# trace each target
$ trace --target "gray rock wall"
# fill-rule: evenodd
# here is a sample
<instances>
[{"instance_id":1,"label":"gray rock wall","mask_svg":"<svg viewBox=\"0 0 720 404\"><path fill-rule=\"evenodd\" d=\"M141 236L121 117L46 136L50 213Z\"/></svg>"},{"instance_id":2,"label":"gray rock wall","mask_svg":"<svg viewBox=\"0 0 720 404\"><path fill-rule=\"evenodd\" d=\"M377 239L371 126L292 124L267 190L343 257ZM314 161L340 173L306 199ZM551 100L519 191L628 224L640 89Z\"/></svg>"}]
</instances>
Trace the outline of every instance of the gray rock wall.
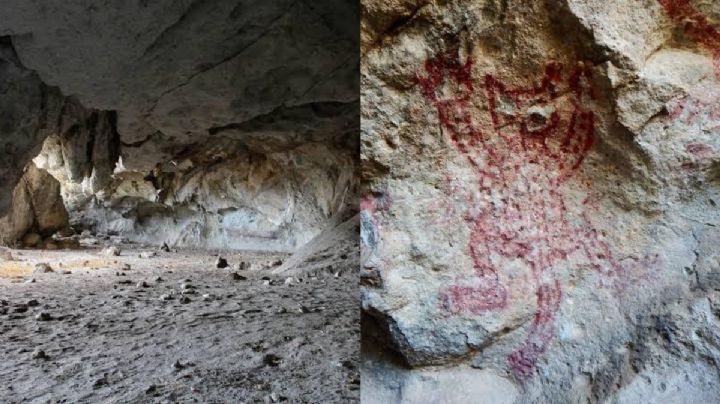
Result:
<instances>
[{"instance_id":1,"label":"gray rock wall","mask_svg":"<svg viewBox=\"0 0 720 404\"><path fill-rule=\"evenodd\" d=\"M403 381L384 385L400 402L433 402L425 396L403 390L409 380L441 380L459 364L483 370L483 378L508 380L517 392L517 402L630 402L643 395L670 402L685 393L703 403L717 396L718 358L719 295L714 281L720 265L707 245L717 238L720 221L720 132L716 108L720 86L720 10L716 2L675 0L599 1L586 0L390 2L363 0L362 121L362 242L363 309L378 339L398 355ZM457 377L456 382L438 385L453 402L490 402L472 394L470 378ZM387 374L382 360L368 360L366 373ZM368 395L383 377L370 378ZM452 394L467 390L462 399Z\"/></svg>"},{"instance_id":2,"label":"gray rock wall","mask_svg":"<svg viewBox=\"0 0 720 404\"><path fill-rule=\"evenodd\" d=\"M355 2L318 1L312 2L236 0L210 1L110 2L92 4L86 2L10 1L0 4L4 70L3 110L11 117L0 130L0 139L6 142L0 173L9 195L30 158L60 181L65 201L75 227L116 234L137 241L209 248L252 248L292 250L317 235L327 220L350 205L351 196L357 194L358 38L353 24L343 23L358 15ZM0 215L5 213L10 198L0 199Z\"/></svg>"}]
</instances>

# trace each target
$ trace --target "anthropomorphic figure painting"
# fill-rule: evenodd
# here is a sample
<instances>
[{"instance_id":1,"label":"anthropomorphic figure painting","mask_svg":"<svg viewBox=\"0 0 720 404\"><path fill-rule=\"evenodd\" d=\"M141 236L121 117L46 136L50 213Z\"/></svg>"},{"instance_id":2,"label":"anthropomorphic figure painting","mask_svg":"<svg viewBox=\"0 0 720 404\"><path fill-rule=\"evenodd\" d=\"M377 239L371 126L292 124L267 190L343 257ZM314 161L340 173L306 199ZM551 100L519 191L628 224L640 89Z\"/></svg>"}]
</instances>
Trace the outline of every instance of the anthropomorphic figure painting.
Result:
<instances>
[{"instance_id":1,"label":"anthropomorphic figure painting","mask_svg":"<svg viewBox=\"0 0 720 404\"><path fill-rule=\"evenodd\" d=\"M562 288L554 269L571 259L610 277L623 273L623 267L614 257L608 244L591 224L583 212L569 212L564 186L580 168L594 141L596 118L591 106L595 97L591 64L580 62L570 67L552 61L547 64L539 84L525 88L510 88L492 73L476 79L472 58L461 59L458 51L453 50L427 60L424 72L417 76L417 83L426 100L435 107L446 141L462 156L474 173L476 181L466 188L480 191L478 205L465 215L470 230L467 251L473 263L473 276L459 280L440 291L439 298L442 309L453 314L480 314L504 309L512 302L511 287L502 281L503 266L511 261L520 259L530 272L535 292L535 314L528 334L524 341L508 358L508 364L519 380L532 376L538 358L544 353L554 335L554 321L561 304ZM480 110L476 104L484 100L489 110L489 124L481 125Z\"/></svg>"}]
</instances>

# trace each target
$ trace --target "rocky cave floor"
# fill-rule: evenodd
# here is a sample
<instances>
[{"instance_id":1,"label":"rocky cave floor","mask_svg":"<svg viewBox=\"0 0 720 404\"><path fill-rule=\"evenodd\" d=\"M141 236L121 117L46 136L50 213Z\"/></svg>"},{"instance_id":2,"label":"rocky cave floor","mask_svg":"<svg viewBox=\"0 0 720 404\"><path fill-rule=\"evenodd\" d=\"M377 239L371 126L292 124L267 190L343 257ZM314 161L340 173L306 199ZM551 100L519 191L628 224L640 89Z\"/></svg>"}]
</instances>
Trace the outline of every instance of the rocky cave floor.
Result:
<instances>
[{"instance_id":1,"label":"rocky cave floor","mask_svg":"<svg viewBox=\"0 0 720 404\"><path fill-rule=\"evenodd\" d=\"M0 381L0 401L5 403L160 402L309 402L347 402L359 400L359 328L357 287L351 260L336 261L331 269L310 276L289 278L270 274L270 269L286 256L264 253L223 254L230 267L217 269L217 253L194 251L159 252L135 245L122 245L120 256L109 256L98 247L64 251L10 250L12 260L0 260ZM35 266L46 262L54 271L40 274ZM250 263L250 269L238 269L241 262Z\"/></svg>"}]
</instances>

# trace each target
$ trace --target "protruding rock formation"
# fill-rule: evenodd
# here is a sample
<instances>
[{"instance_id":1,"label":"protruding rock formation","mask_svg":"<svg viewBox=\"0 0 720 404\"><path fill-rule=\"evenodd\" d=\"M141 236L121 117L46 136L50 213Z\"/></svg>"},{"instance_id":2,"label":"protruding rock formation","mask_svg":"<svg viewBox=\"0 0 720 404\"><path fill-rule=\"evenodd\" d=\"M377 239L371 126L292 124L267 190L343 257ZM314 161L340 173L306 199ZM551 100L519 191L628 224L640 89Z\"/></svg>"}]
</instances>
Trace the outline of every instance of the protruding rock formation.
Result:
<instances>
[{"instance_id":1,"label":"protruding rock formation","mask_svg":"<svg viewBox=\"0 0 720 404\"><path fill-rule=\"evenodd\" d=\"M59 231L68 229L70 225L68 213L63 203L60 192L60 183L44 170L38 169L32 162L12 194L13 196L10 213L4 217L0 218L0 239L5 243L13 243L26 237L33 240L27 244L31 247L41 247L43 238L47 238Z\"/></svg>"}]
</instances>

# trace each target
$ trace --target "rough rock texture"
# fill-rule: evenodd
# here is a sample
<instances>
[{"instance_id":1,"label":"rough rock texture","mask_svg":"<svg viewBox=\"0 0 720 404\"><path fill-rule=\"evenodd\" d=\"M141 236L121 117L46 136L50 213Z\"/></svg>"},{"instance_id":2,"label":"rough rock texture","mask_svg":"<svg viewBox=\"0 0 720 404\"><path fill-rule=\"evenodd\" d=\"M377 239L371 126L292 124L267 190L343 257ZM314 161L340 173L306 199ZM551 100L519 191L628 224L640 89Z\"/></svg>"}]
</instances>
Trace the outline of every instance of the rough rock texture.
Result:
<instances>
[{"instance_id":1,"label":"rough rock texture","mask_svg":"<svg viewBox=\"0 0 720 404\"><path fill-rule=\"evenodd\" d=\"M343 215L334 218L335 225L329 224L316 236L299 249L279 267L272 272L277 274L292 275L299 275L323 273L329 273L339 277L347 268L337 264L347 262L358 263L360 258L359 249L359 217L353 210L346 210ZM350 267L353 274L357 274L359 266ZM350 218L346 217L350 214Z\"/></svg>"},{"instance_id":2,"label":"rough rock texture","mask_svg":"<svg viewBox=\"0 0 720 404\"><path fill-rule=\"evenodd\" d=\"M292 250L319 233L324 222L347 207L357 191L358 40L353 21L357 21L358 5L349 1L316 1L312 2L239 0L206 1L182 0L89 3L77 0L62 2L11 0L0 5L3 67L3 107L12 119L0 129L0 138L6 145L0 169L4 185L13 188L25 164L40 151L40 143L45 140L42 153L34 162L60 180L74 227L118 234L139 241L212 248L256 248ZM0 199L1 215L9 202Z\"/></svg>"},{"instance_id":3,"label":"rough rock texture","mask_svg":"<svg viewBox=\"0 0 720 404\"><path fill-rule=\"evenodd\" d=\"M712 401L720 395L720 297L717 241L720 236L720 124L717 107L720 96L720 7L717 2L676 0L606 1L585 0L384 2L364 0L361 82L363 199L361 207L364 332L397 354L397 365L367 351L368 402L385 402L391 394L400 402L434 402L403 384L454 378L435 398L459 402L483 402L481 390L458 364L484 370L478 378L514 391L516 402L635 402L640 396L661 402ZM465 388L464 398L452 395Z\"/></svg>"},{"instance_id":4,"label":"rough rock texture","mask_svg":"<svg viewBox=\"0 0 720 404\"><path fill-rule=\"evenodd\" d=\"M338 263L349 276L321 276L287 284L273 276L271 285L263 279L270 274L261 270L243 271L244 279L232 280L230 271L214 268L215 257L197 251L161 252L151 259L139 258L136 246L124 245L120 257L103 257L101 250L67 251L14 251L19 260L10 263L0 259L0 327L0 395L2 403L51 402L93 403L104 402L143 403L167 402L190 403L357 403L359 398L359 341L357 280L350 271L358 261ZM252 263L252 268L261 268L263 262L286 256L272 253L240 253L225 256L234 267L239 261ZM48 263L56 272L32 274L33 264ZM30 283L22 282L31 276L37 281ZM117 272L124 266L133 268L128 271ZM42 350L42 358L33 354Z\"/></svg>"},{"instance_id":5,"label":"rough rock texture","mask_svg":"<svg viewBox=\"0 0 720 404\"><path fill-rule=\"evenodd\" d=\"M70 225L68 213L64 205L61 195L60 183L44 170L38 169L34 164L30 164L20 182L12 193L13 197L10 212L4 217L0 218L0 241L7 243L15 242L30 232L48 238L58 231L67 229Z\"/></svg>"},{"instance_id":6,"label":"rough rock texture","mask_svg":"<svg viewBox=\"0 0 720 404\"><path fill-rule=\"evenodd\" d=\"M52 173L64 184L63 196L71 211L73 224L79 228L90 228L97 232L123 236L133 241L157 244L164 242L174 246L217 249L246 249L291 251L313 238L325 226L333 215L347 210L356 198L357 181L355 160L346 149L325 143L307 143L269 152L261 152L235 141L220 141L210 146L193 149L192 154L174 164L167 164L167 171L160 167L147 174L118 167L109 183L97 193L87 189L87 183L73 183L68 177L67 164L58 165L62 158L56 138L50 137L35 162Z\"/></svg>"}]
</instances>

